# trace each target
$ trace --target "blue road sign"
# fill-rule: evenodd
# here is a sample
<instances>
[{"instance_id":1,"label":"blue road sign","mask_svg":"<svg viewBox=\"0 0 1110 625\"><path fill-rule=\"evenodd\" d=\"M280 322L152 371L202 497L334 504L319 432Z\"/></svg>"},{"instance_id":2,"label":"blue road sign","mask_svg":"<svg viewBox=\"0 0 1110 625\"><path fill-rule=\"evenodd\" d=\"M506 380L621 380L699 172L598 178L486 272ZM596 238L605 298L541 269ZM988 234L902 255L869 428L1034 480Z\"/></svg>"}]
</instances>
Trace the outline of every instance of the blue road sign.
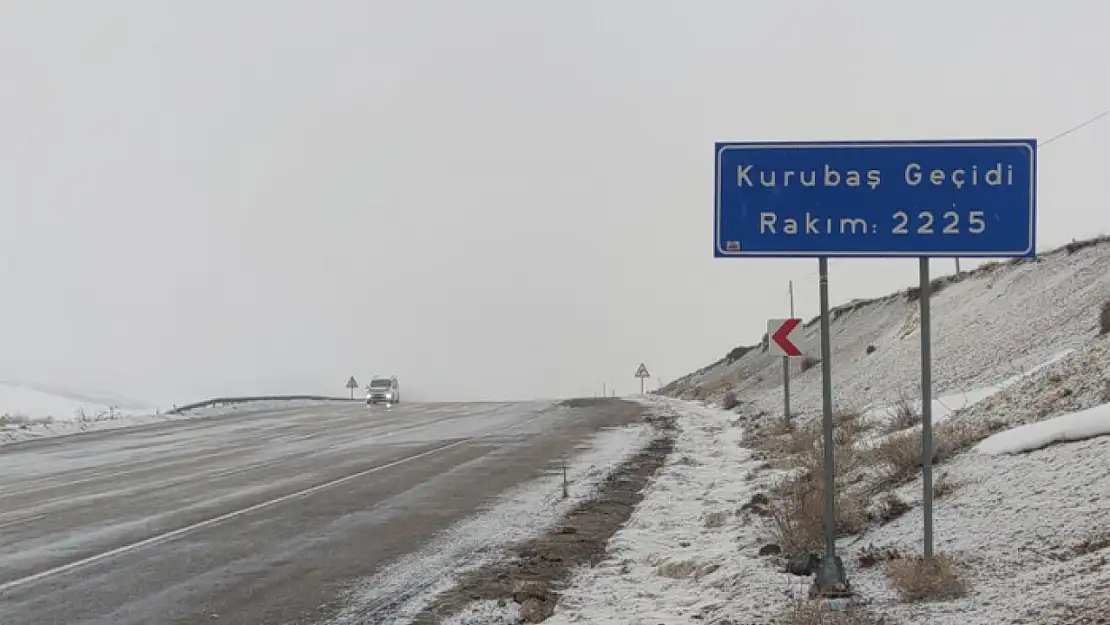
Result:
<instances>
[{"instance_id":1,"label":"blue road sign","mask_svg":"<svg viewBox=\"0 0 1110 625\"><path fill-rule=\"evenodd\" d=\"M913 141L716 143L715 257L1035 257L1036 183L1036 139L977 139Z\"/></svg>"}]
</instances>

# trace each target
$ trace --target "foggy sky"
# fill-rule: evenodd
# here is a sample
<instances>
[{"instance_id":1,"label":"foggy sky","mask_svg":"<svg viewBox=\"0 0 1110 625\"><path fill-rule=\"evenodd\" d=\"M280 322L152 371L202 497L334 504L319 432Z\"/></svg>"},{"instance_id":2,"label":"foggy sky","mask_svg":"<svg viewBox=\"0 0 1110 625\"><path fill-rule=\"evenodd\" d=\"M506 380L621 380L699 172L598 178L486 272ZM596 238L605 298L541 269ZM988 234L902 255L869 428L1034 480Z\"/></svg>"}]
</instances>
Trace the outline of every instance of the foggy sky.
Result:
<instances>
[{"instance_id":1,"label":"foggy sky","mask_svg":"<svg viewBox=\"0 0 1110 625\"><path fill-rule=\"evenodd\" d=\"M566 1L540 2L203 1L113 0L67 3L7 0L0 5L0 377L108 390L166 404L226 393L344 392L348 374L397 373L410 399L505 399L595 394L605 382L619 392L639 391L633 372L641 361L664 383L762 336L767 317L786 316L787 281L794 278L800 316L817 313L816 261L713 259L713 141L1051 136L1110 107L1110 4L1090 1L874 2L835 3ZM1110 231L1110 119L1046 146L1040 155L1038 249ZM830 281L834 303L903 288L916 279L916 261L833 261Z\"/></svg>"}]
</instances>

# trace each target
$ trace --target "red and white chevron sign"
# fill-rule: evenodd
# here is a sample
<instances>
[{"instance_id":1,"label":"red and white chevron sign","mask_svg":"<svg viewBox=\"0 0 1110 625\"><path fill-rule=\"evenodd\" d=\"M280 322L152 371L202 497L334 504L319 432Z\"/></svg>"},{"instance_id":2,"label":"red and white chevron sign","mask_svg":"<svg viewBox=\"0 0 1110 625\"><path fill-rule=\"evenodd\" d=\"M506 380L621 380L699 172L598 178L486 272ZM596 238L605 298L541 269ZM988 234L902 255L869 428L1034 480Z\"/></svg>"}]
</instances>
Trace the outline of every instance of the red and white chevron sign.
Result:
<instances>
[{"instance_id":1,"label":"red and white chevron sign","mask_svg":"<svg viewBox=\"0 0 1110 625\"><path fill-rule=\"evenodd\" d=\"M768 349L770 353L780 356L793 357L803 356L802 352L793 341L792 334L801 324L802 320L797 318L790 319L773 319L768 321Z\"/></svg>"}]
</instances>

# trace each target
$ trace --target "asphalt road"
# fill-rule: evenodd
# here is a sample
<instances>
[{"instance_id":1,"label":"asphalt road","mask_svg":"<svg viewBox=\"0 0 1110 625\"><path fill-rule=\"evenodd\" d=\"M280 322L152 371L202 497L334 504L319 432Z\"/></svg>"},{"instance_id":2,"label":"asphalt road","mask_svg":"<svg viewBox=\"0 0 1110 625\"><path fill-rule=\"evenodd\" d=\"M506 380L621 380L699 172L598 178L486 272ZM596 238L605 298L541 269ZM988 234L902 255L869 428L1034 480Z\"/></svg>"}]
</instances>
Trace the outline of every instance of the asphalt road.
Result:
<instances>
[{"instance_id":1,"label":"asphalt road","mask_svg":"<svg viewBox=\"0 0 1110 625\"><path fill-rule=\"evenodd\" d=\"M603 427L634 421L637 411L618 401L602 406L569 408L548 403L431 404L369 409L362 404L340 404L173 422L131 429L41 440L0 447L0 622L4 625L104 625L316 623L341 607L343 588L416 549L505 490L540 474Z\"/></svg>"}]
</instances>

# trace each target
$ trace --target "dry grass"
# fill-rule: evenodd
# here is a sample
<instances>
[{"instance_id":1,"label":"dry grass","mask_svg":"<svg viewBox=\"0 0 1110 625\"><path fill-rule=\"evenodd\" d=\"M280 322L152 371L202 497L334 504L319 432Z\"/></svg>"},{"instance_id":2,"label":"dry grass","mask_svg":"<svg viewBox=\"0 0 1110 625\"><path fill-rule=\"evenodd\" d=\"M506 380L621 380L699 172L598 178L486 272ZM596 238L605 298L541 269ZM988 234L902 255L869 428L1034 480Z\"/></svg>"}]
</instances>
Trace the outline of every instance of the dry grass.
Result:
<instances>
[{"instance_id":1,"label":"dry grass","mask_svg":"<svg viewBox=\"0 0 1110 625\"><path fill-rule=\"evenodd\" d=\"M884 484L888 486L898 486L911 480L921 468L922 437L919 431L914 433L900 433L889 436L871 450L870 458L875 465L882 471Z\"/></svg>"},{"instance_id":2,"label":"dry grass","mask_svg":"<svg viewBox=\"0 0 1110 625\"><path fill-rule=\"evenodd\" d=\"M739 400L736 393L732 391L729 391L723 396L722 401L722 405L723 409L728 410L732 410L739 405Z\"/></svg>"},{"instance_id":3,"label":"dry grass","mask_svg":"<svg viewBox=\"0 0 1110 625\"><path fill-rule=\"evenodd\" d=\"M788 554L793 555L820 550L824 543L824 521L825 487L818 477L801 477L785 481L777 486L775 496L771 498L768 506L770 539ZM837 536L853 535L861 531L867 526L866 500L857 492L838 490L835 497Z\"/></svg>"},{"instance_id":4,"label":"dry grass","mask_svg":"<svg viewBox=\"0 0 1110 625\"><path fill-rule=\"evenodd\" d=\"M853 607L842 610L831 610L821 601L808 601L796 598L789 602L783 611L772 621L777 625L892 625L893 622L886 617L875 614L862 607Z\"/></svg>"},{"instance_id":5,"label":"dry grass","mask_svg":"<svg viewBox=\"0 0 1110 625\"><path fill-rule=\"evenodd\" d=\"M35 425L43 425L52 423L53 419L49 417L39 418L33 419L24 415L4 414L0 416L0 427L7 426L16 426L25 427Z\"/></svg>"},{"instance_id":6,"label":"dry grass","mask_svg":"<svg viewBox=\"0 0 1110 625\"><path fill-rule=\"evenodd\" d=\"M935 554L932 561L927 561L922 557L901 558L890 562L886 567L887 577L903 601L913 603L917 602L950 600L967 595L967 586L959 566L947 554Z\"/></svg>"},{"instance_id":7,"label":"dry grass","mask_svg":"<svg viewBox=\"0 0 1110 625\"><path fill-rule=\"evenodd\" d=\"M720 568L720 564L710 563L701 563L692 559L686 560L668 560L656 566L656 575L670 579L692 579L697 580L716 571Z\"/></svg>"},{"instance_id":8,"label":"dry grass","mask_svg":"<svg viewBox=\"0 0 1110 625\"><path fill-rule=\"evenodd\" d=\"M884 477L882 486L895 486L903 484L915 478L921 469L923 444L921 429L916 431L892 435L870 450L869 456L871 461L883 471ZM933 452L931 461L933 465L945 462L957 454L970 448L1001 428L1000 424L990 423L971 423L963 421L949 420L937 425L933 431Z\"/></svg>"},{"instance_id":9,"label":"dry grass","mask_svg":"<svg viewBox=\"0 0 1110 625\"><path fill-rule=\"evenodd\" d=\"M842 408L834 412L834 434L851 437L854 441L861 435L873 429L872 425L865 422L860 411L851 409Z\"/></svg>"},{"instance_id":10,"label":"dry grass","mask_svg":"<svg viewBox=\"0 0 1110 625\"><path fill-rule=\"evenodd\" d=\"M727 521L728 517L728 513L721 511L712 511L703 515L703 526L708 529L723 527Z\"/></svg>"},{"instance_id":11,"label":"dry grass","mask_svg":"<svg viewBox=\"0 0 1110 625\"><path fill-rule=\"evenodd\" d=\"M757 441L754 447L770 456L775 457L782 457L795 456L804 452L816 442L816 431L810 427L798 427L781 419L774 419L761 427L752 437Z\"/></svg>"},{"instance_id":12,"label":"dry grass","mask_svg":"<svg viewBox=\"0 0 1110 625\"><path fill-rule=\"evenodd\" d=\"M967 450L991 435L1007 427L1002 422L970 422L950 418L934 428L934 464L945 462L957 454Z\"/></svg>"},{"instance_id":13,"label":"dry grass","mask_svg":"<svg viewBox=\"0 0 1110 625\"><path fill-rule=\"evenodd\" d=\"M922 416L916 405L916 401L903 393L899 398L898 402L888 410L889 421L887 427L888 433L909 429L921 424L922 420Z\"/></svg>"},{"instance_id":14,"label":"dry grass","mask_svg":"<svg viewBox=\"0 0 1110 625\"><path fill-rule=\"evenodd\" d=\"M792 421L788 421L784 419L774 419L762 427L759 431L762 435L769 437L774 437L787 435L794 431L795 427ZM1108 380L1108 386L1110 386L1110 380Z\"/></svg>"},{"instance_id":15,"label":"dry grass","mask_svg":"<svg viewBox=\"0 0 1110 625\"><path fill-rule=\"evenodd\" d=\"M770 540L782 547L787 554L795 555L820 549L824 542L824 508L825 504L824 469L824 441L822 423L818 421L767 439L769 452L787 461L790 467L802 471L796 476L779 482L771 491L771 501L768 507ZM862 462L853 445L867 429L857 412L841 411L834 416L833 447L836 490L836 528L839 536L851 535L862 531L868 523L867 502L863 493L849 487L850 480Z\"/></svg>"},{"instance_id":16,"label":"dry grass","mask_svg":"<svg viewBox=\"0 0 1110 625\"><path fill-rule=\"evenodd\" d=\"M945 472L940 475L933 483L933 495L935 499L942 499L956 490L959 485L956 481L951 478L949 473Z\"/></svg>"},{"instance_id":17,"label":"dry grass","mask_svg":"<svg viewBox=\"0 0 1110 625\"><path fill-rule=\"evenodd\" d=\"M778 452L782 455L794 457L795 466L816 475L822 472L824 465L824 435L822 422L818 420L803 427L797 427L778 437L778 449L767 449L772 453ZM835 469L838 479L844 478L860 465L861 459L855 448L855 444L868 429L857 412L844 410L834 414L833 447Z\"/></svg>"},{"instance_id":18,"label":"dry grass","mask_svg":"<svg viewBox=\"0 0 1110 625\"><path fill-rule=\"evenodd\" d=\"M877 514L877 520L884 525L894 521L903 516L911 510L911 506L894 493L890 492L884 495L879 504Z\"/></svg>"},{"instance_id":19,"label":"dry grass","mask_svg":"<svg viewBox=\"0 0 1110 625\"><path fill-rule=\"evenodd\" d=\"M861 549L857 557L857 561L860 567L866 569L897 560L902 559L902 554L898 549L891 547L886 547L880 548L870 544L862 549Z\"/></svg>"}]
</instances>

